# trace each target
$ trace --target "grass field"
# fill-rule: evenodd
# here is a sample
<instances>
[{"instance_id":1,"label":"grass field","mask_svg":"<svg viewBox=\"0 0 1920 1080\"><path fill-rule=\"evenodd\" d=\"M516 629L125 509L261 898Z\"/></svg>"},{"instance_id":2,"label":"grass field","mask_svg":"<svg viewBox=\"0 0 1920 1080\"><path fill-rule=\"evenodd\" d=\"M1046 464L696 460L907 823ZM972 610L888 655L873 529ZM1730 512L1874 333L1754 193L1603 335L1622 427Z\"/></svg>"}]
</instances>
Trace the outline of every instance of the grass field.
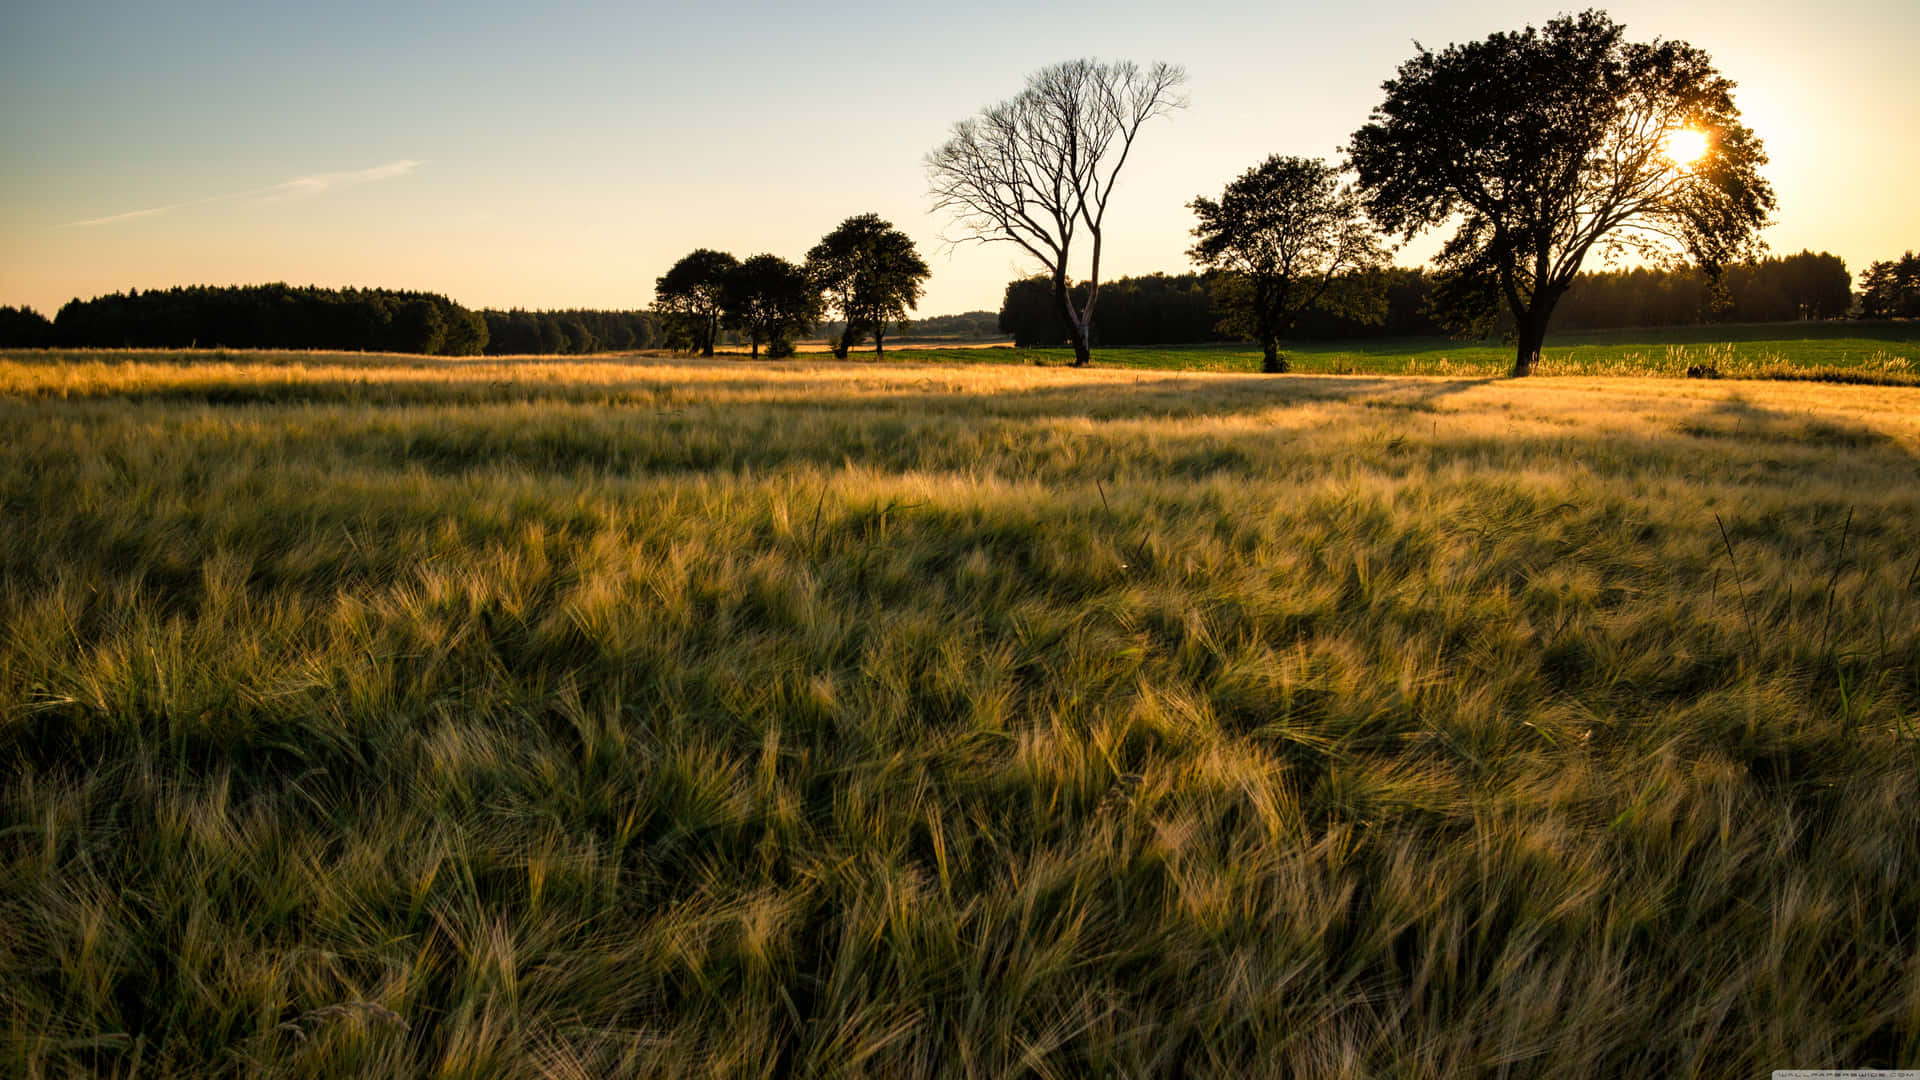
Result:
<instances>
[{"instance_id":1,"label":"grass field","mask_svg":"<svg viewBox=\"0 0 1920 1080\"><path fill-rule=\"evenodd\" d=\"M648 360L510 364L379 357L0 356L0 1073L12 1076L1742 1076L1789 1068L1920 1065L1920 388L1658 378L1264 377L1103 369Z\"/></svg>"},{"instance_id":2,"label":"grass field","mask_svg":"<svg viewBox=\"0 0 1920 1080\"><path fill-rule=\"evenodd\" d=\"M1712 365L1725 377L1783 379L1823 378L1900 385L1920 385L1920 323L1843 321L1787 324L1760 324L1554 333L1548 340L1539 373L1557 375L1684 376L1691 365ZM1296 372L1314 374L1405 374L1503 376L1512 368L1512 346L1463 342L1445 338L1394 338L1375 341L1297 342L1282 344ZM1261 351L1246 345L1196 346L1096 349L1096 364L1145 369L1259 372ZM909 349L894 358L923 362L1064 365L1072 362L1071 350L1001 349Z\"/></svg>"}]
</instances>

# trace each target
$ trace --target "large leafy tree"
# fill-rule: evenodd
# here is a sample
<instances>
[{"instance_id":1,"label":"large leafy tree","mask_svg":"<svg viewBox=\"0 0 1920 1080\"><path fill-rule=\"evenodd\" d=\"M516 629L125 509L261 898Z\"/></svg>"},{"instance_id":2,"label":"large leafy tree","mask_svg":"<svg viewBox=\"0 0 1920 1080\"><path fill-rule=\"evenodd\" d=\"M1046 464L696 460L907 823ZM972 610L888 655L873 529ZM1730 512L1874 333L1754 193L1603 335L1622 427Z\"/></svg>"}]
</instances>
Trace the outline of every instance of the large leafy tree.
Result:
<instances>
[{"instance_id":1,"label":"large leafy tree","mask_svg":"<svg viewBox=\"0 0 1920 1080\"><path fill-rule=\"evenodd\" d=\"M1263 370L1276 373L1290 370L1277 342L1308 309L1378 321L1384 314L1383 278L1367 273L1385 261L1386 253L1353 192L1340 184L1340 170L1319 160L1274 155L1228 184L1219 201L1201 197L1188 204L1198 217L1191 257L1201 265L1224 273L1215 276L1217 301L1227 314L1226 329L1255 339L1263 348Z\"/></svg>"},{"instance_id":2,"label":"large leafy tree","mask_svg":"<svg viewBox=\"0 0 1920 1080\"><path fill-rule=\"evenodd\" d=\"M655 311L664 317L669 341L698 351L704 356L713 356L725 308L724 302L729 278L741 265L731 254L703 248L695 250L675 263L656 283Z\"/></svg>"},{"instance_id":3,"label":"large leafy tree","mask_svg":"<svg viewBox=\"0 0 1920 1080\"><path fill-rule=\"evenodd\" d=\"M821 292L805 269L770 253L749 257L728 274L722 298L727 323L748 333L753 357L758 358L760 345L767 344L769 357L778 358L793 355L793 337L812 328L822 312Z\"/></svg>"},{"instance_id":4,"label":"large leafy tree","mask_svg":"<svg viewBox=\"0 0 1920 1080\"><path fill-rule=\"evenodd\" d=\"M1186 75L1181 67L1160 63L1144 69L1130 62L1111 63L1082 59L1054 65L1031 75L1022 93L954 126L951 137L925 160L936 209L952 215L958 241L1013 242L1041 263L1052 285L1053 298L1067 324L1077 366L1089 363L1092 317L1099 294L1099 270L1110 198L1143 124L1185 104L1177 92ZM1083 234L1088 242L1084 300L1077 299L1070 275L1075 241Z\"/></svg>"},{"instance_id":5,"label":"large leafy tree","mask_svg":"<svg viewBox=\"0 0 1920 1080\"><path fill-rule=\"evenodd\" d=\"M1758 233L1776 202L1758 168L1766 162L1761 141L1741 121L1731 95L1735 84L1718 73L1707 54L1681 41L1632 43L1604 12L1590 11L1436 52L1423 48L1384 85L1386 96L1348 148L1373 220L1407 236L1454 220L1458 227L1436 261L1444 274L1435 298L1456 328L1486 331L1504 305L1513 320L1517 347L1514 375L1532 372L1554 308L1590 254L1632 255L1658 262L1689 258L1709 270L1759 251Z\"/></svg>"},{"instance_id":6,"label":"large leafy tree","mask_svg":"<svg viewBox=\"0 0 1920 1080\"><path fill-rule=\"evenodd\" d=\"M869 332L874 338L876 355L884 355L884 338L889 324L904 320L921 298L930 270L910 238L874 213L847 218L808 252L807 268L831 306L845 322L844 330L834 347L835 356L845 360L851 347Z\"/></svg>"}]
</instances>

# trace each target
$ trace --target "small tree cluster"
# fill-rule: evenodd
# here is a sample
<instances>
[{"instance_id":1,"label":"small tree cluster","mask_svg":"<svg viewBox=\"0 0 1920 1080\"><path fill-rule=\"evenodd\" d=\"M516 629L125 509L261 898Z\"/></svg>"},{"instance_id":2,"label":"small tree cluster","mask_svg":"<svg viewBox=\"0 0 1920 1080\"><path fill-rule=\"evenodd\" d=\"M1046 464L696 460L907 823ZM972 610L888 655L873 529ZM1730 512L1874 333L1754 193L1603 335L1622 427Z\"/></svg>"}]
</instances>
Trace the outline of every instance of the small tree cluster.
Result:
<instances>
[{"instance_id":1,"label":"small tree cluster","mask_svg":"<svg viewBox=\"0 0 1920 1080\"><path fill-rule=\"evenodd\" d=\"M748 336L753 356L757 360L762 343L767 346L769 359L784 358L793 355L795 337L810 330L824 311L820 290L805 268L769 253L749 257L729 274L724 284L723 303L728 323Z\"/></svg>"},{"instance_id":2,"label":"small tree cluster","mask_svg":"<svg viewBox=\"0 0 1920 1080\"><path fill-rule=\"evenodd\" d=\"M764 344L773 359L792 355L796 337L813 329L831 306L843 324L835 342L835 354L843 359L860 339L871 334L880 353L889 327L901 324L920 299L929 270L908 237L873 213L848 218L811 250L803 266L766 253L740 261L729 254L701 248L682 258L656 282L655 312L661 317L669 346L711 357L722 329L735 329L746 335L755 358Z\"/></svg>"},{"instance_id":3,"label":"small tree cluster","mask_svg":"<svg viewBox=\"0 0 1920 1080\"><path fill-rule=\"evenodd\" d=\"M723 329L736 329L748 336L755 359L764 344L771 358L792 355L794 338L811 329L824 310L820 291L806 269L772 254L756 255L742 262L730 254L709 249L697 249L674 264L656 283L655 311L662 320L668 347L712 357Z\"/></svg>"}]
</instances>

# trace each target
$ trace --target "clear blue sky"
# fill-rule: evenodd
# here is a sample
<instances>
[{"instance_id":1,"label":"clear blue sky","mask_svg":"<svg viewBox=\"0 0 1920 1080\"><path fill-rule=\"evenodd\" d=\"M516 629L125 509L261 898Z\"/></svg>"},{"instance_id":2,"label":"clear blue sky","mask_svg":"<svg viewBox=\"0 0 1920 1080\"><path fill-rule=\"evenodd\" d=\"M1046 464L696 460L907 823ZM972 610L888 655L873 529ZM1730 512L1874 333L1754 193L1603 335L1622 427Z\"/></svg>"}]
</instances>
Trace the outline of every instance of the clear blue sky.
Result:
<instances>
[{"instance_id":1,"label":"clear blue sky","mask_svg":"<svg viewBox=\"0 0 1920 1080\"><path fill-rule=\"evenodd\" d=\"M1187 65L1191 108L1146 130L1115 201L1104 276L1187 268L1188 202L1272 153L1331 157L1379 99L1379 86L1412 51L1544 21L1567 8L1500 2L1466 8L1400 0L1324 6L1207 3L987 4L929 12L896 3L684 4L339 2L322 4L13 1L0 16L0 298L51 313L66 299L132 287L280 280L432 289L474 307L640 307L650 302L653 279L694 246L796 258L845 216L877 211L916 238L934 268L922 314L997 307L1006 280L1031 269L1009 245L942 250L921 162L954 122L1018 90L1027 71L1077 55ZM1736 100L1768 146L1781 207L1768 240L1777 251L1834 250L1854 270L1920 245L1920 139L1910 111L1920 92L1920 5L1908 0L1841 0L1825 4L1609 5L1634 39L1682 38L1706 50L1741 87ZM1438 245L1422 239L1400 257L1418 263Z\"/></svg>"}]
</instances>

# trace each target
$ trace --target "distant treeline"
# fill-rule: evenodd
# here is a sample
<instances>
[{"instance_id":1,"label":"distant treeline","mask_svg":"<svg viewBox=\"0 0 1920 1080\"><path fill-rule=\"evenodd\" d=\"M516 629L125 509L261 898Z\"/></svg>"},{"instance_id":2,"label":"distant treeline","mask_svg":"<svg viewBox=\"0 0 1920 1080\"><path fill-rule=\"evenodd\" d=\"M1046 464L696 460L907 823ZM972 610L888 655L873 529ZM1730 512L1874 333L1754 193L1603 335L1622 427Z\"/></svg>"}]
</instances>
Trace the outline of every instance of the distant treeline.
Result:
<instances>
[{"instance_id":1,"label":"distant treeline","mask_svg":"<svg viewBox=\"0 0 1920 1080\"><path fill-rule=\"evenodd\" d=\"M1698 269L1638 269L1581 274L1554 311L1553 327L1560 330L1659 327L1723 322L1764 322L1845 317L1855 307L1851 278L1842 259L1829 253L1806 253L1726 267L1716 283ZM1234 340L1217 328L1221 318L1214 300L1215 275L1189 274L1121 278L1101 284L1094 330L1096 346L1159 345ZM1301 341L1436 335L1445 333L1430 311L1434 276L1422 269L1391 268L1376 273L1377 323L1307 311L1290 336ZM1009 282L1000 314L1000 328L1023 347L1063 347L1069 338L1045 277ZM1076 289L1076 302L1084 302L1083 286Z\"/></svg>"},{"instance_id":2,"label":"distant treeline","mask_svg":"<svg viewBox=\"0 0 1920 1080\"><path fill-rule=\"evenodd\" d=\"M1644 269L1581 274L1554 312L1553 325L1560 329L1604 329L1687 325L1717 322L1769 322L1847 317L1854 305L1852 279L1843 260L1833 254L1807 252L1725 267L1717 284L1699 269L1663 270Z\"/></svg>"},{"instance_id":3,"label":"distant treeline","mask_svg":"<svg viewBox=\"0 0 1920 1080\"><path fill-rule=\"evenodd\" d=\"M488 331L483 317L438 294L378 289L329 289L274 284L247 286L191 286L111 294L87 300L74 299L62 307L50 325L54 344L64 347L295 349L382 351L472 356L485 350Z\"/></svg>"},{"instance_id":4,"label":"distant treeline","mask_svg":"<svg viewBox=\"0 0 1920 1080\"><path fill-rule=\"evenodd\" d=\"M652 348L662 343L656 315L649 311L605 311L593 310L529 311L523 310L501 311L488 309L482 312L488 336L484 351L487 355L577 354Z\"/></svg>"},{"instance_id":5,"label":"distant treeline","mask_svg":"<svg viewBox=\"0 0 1920 1080\"><path fill-rule=\"evenodd\" d=\"M983 310L958 314L914 318L898 325L893 337L906 341L932 339L951 339L981 341L997 339L1005 336L999 328L999 312ZM831 341L844 332L845 324L844 320L828 320L820 323L813 333L814 337Z\"/></svg>"},{"instance_id":6,"label":"distant treeline","mask_svg":"<svg viewBox=\"0 0 1920 1080\"><path fill-rule=\"evenodd\" d=\"M1237 340L1218 328L1222 318L1213 298L1211 275L1188 273L1125 277L1102 283L1097 301L1092 344L1096 346L1167 345ZM1379 273L1377 285L1384 297L1382 321L1370 324L1313 310L1301 316L1291 336L1305 340L1431 335L1443 333L1428 313L1428 297L1432 290L1432 276L1418 269L1392 268ZM1068 343L1067 329L1052 298L1050 281L1043 276L1017 280L1008 284L1000 315L1000 329L1022 347L1063 347ZM1075 303L1084 303L1085 286L1075 287Z\"/></svg>"},{"instance_id":7,"label":"distant treeline","mask_svg":"<svg viewBox=\"0 0 1920 1080\"><path fill-rule=\"evenodd\" d=\"M0 308L0 347L208 348L376 351L438 355L571 354L646 348L659 343L655 315L646 311L474 311L438 294L380 289L331 289L274 284L247 286L192 286L111 294L65 304L52 321L26 308Z\"/></svg>"}]
</instances>

